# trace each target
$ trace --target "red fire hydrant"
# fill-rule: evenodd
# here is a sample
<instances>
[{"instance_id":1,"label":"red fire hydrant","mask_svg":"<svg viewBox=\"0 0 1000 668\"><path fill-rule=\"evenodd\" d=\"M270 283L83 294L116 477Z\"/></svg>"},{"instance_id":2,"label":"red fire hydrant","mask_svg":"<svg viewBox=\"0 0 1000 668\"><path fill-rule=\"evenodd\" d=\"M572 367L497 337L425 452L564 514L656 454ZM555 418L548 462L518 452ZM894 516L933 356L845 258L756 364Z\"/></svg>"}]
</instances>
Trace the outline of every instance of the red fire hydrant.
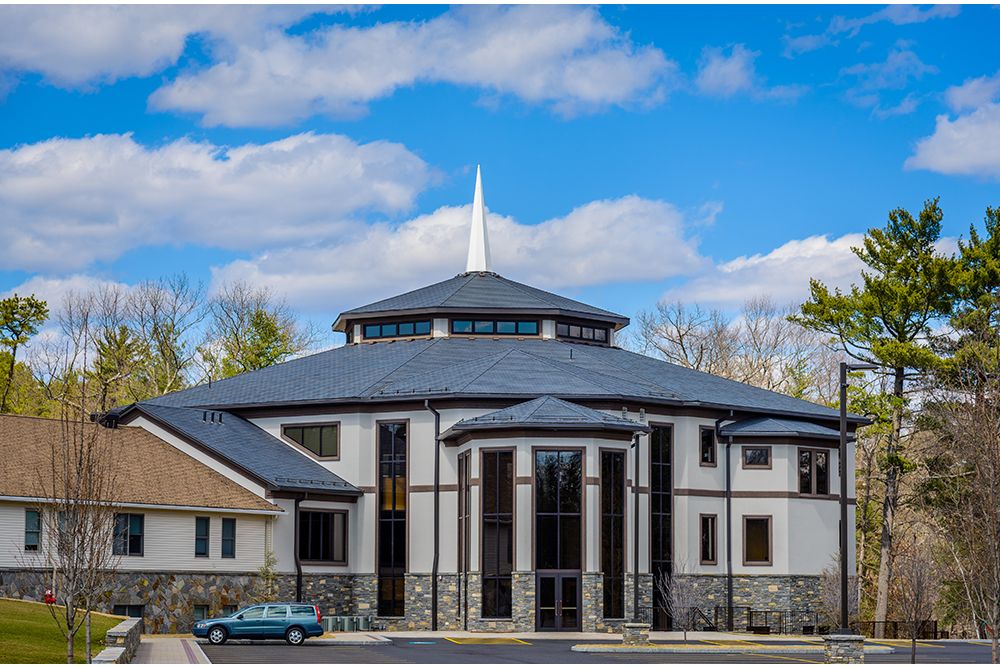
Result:
<instances>
[{"instance_id":1,"label":"red fire hydrant","mask_svg":"<svg viewBox=\"0 0 1000 668\"><path fill-rule=\"evenodd\" d=\"M54 605L56 602L56 598L51 589L47 589L44 594L44 601L46 605Z\"/></svg>"}]
</instances>

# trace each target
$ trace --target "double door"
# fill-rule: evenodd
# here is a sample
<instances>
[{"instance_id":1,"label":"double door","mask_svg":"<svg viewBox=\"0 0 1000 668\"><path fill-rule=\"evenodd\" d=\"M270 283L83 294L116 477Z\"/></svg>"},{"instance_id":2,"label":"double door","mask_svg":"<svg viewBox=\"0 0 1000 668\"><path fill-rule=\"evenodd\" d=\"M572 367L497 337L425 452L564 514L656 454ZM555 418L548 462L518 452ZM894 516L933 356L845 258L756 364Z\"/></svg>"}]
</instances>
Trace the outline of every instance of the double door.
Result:
<instances>
[{"instance_id":1,"label":"double door","mask_svg":"<svg viewBox=\"0 0 1000 668\"><path fill-rule=\"evenodd\" d=\"M538 573L536 584L536 626L538 631L581 631L581 578L579 572L557 573Z\"/></svg>"}]
</instances>

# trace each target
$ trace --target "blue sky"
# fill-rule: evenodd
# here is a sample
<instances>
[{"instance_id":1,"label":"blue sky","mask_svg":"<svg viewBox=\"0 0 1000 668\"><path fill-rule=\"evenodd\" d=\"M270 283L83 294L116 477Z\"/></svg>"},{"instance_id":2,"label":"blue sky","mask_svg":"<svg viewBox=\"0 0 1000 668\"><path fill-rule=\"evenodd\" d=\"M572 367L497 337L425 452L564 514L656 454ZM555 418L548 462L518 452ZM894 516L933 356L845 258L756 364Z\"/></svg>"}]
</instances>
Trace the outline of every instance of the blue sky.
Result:
<instances>
[{"instance_id":1,"label":"blue sky","mask_svg":"<svg viewBox=\"0 0 1000 668\"><path fill-rule=\"evenodd\" d=\"M462 270L476 163L482 164L497 272L631 315L665 297L729 308L758 293L786 302L802 299L810 275L844 286L858 275L849 247L895 205L916 210L927 197L941 196L947 236L961 236L1000 195L1000 55L994 47L1000 11L986 6L896 6L649 7L390 7L324 12L322 7L0 7L0 227L8 241L0 249L0 291L35 291L56 303L64 292L111 282L129 284L181 269L211 285L245 279L274 289L306 317L327 326L340 310L448 277Z\"/></svg>"}]
</instances>

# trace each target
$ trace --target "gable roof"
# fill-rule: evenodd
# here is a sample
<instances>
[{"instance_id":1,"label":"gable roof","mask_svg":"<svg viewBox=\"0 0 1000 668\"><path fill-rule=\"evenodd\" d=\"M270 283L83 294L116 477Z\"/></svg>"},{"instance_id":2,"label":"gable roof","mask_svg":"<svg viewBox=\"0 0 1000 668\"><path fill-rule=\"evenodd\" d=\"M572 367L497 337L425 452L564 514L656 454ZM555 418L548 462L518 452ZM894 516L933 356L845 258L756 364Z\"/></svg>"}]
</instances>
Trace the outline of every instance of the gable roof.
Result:
<instances>
[{"instance_id":1,"label":"gable roof","mask_svg":"<svg viewBox=\"0 0 1000 668\"><path fill-rule=\"evenodd\" d=\"M770 437L798 437L831 440L839 440L840 432L832 428L800 420L784 419L763 417L742 420L725 424L720 429L721 436Z\"/></svg>"},{"instance_id":2,"label":"gable roof","mask_svg":"<svg viewBox=\"0 0 1000 668\"><path fill-rule=\"evenodd\" d=\"M213 411L209 421L209 412L201 409L164 406L142 401L129 407L118 414L119 419L126 419L131 412L138 412L190 442L232 464L271 490L317 492L350 496L361 496L361 491L307 456L276 438L250 422L228 412Z\"/></svg>"},{"instance_id":3,"label":"gable roof","mask_svg":"<svg viewBox=\"0 0 1000 668\"><path fill-rule=\"evenodd\" d=\"M456 423L442 435L442 439L448 439L459 433L478 430L521 428L546 430L577 429L593 429L632 433L650 431L649 427L639 422L626 419L547 395L530 401L518 404L474 418L465 419Z\"/></svg>"},{"instance_id":4,"label":"gable roof","mask_svg":"<svg viewBox=\"0 0 1000 668\"><path fill-rule=\"evenodd\" d=\"M627 317L552 293L510 280L492 272L467 272L447 280L343 312L334 324L333 329L344 332L347 320L366 318L377 315L392 316L415 312L452 313L483 311L500 313L511 310L530 311L537 313L560 314L609 321L620 327L630 323Z\"/></svg>"},{"instance_id":5,"label":"gable roof","mask_svg":"<svg viewBox=\"0 0 1000 668\"><path fill-rule=\"evenodd\" d=\"M492 398L530 400L545 394L573 401L606 400L708 408L832 420L840 415L835 409L694 370L616 348L583 344L554 339L525 339L446 337L349 345L149 400L145 405L207 407L233 411L269 406L291 406L431 398ZM853 423L864 420L858 416L850 416Z\"/></svg>"},{"instance_id":6,"label":"gable roof","mask_svg":"<svg viewBox=\"0 0 1000 668\"><path fill-rule=\"evenodd\" d=\"M115 466L115 503L235 510L281 512L280 508L225 477L144 429L126 426L113 431L92 423L72 423L67 427L61 420L0 414L0 496L31 498L49 498L53 495L52 462L73 434L87 438L95 437L94 446Z\"/></svg>"}]
</instances>

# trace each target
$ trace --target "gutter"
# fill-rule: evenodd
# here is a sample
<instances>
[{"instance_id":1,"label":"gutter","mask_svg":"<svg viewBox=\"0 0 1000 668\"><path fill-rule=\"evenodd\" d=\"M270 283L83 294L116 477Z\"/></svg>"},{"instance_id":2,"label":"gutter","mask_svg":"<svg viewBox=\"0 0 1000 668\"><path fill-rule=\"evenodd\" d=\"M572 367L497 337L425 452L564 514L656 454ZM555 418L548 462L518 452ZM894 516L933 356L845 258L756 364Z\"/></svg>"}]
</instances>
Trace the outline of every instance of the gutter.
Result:
<instances>
[{"instance_id":1,"label":"gutter","mask_svg":"<svg viewBox=\"0 0 1000 668\"><path fill-rule=\"evenodd\" d=\"M300 520L299 506L301 499L297 497L294 501L294 517L295 521L294 530L294 541L293 550L296 572L296 601L302 601L302 567L298 548L299 544Z\"/></svg>"},{"instance_id":2,"label":"gutter","mask_svg":"<svg viewBox=\"0 0 1000 668\"><path fill-rule=\"evenodd\" d=\"M424 407L434 415L434 461L433 506L433 551L431 591L431 611L432 631L438 631L438 580L440 536L440 434L440 413L431 406L429 400L424 400Z\"/></svg>"},{"instance_id":3,"label":"gutter","mask_svg":"<svg viewBox=\"0 0 1000 668\"><path fill-rule=\"evenodd\" d=\"M274 510L258 509L248 509L221 507L197 506L126 502L108 502L74 501L74 502L88 505L96 503L106 503L115 507L171 511L202 512L229 514L242 514L275 516L285 513L279 508ZM28 503L54 503L53 499L49 498L8 495L0 495L0 501ZM56 503L68 501L59 498Z\"/></svg>"}]
</instances>

